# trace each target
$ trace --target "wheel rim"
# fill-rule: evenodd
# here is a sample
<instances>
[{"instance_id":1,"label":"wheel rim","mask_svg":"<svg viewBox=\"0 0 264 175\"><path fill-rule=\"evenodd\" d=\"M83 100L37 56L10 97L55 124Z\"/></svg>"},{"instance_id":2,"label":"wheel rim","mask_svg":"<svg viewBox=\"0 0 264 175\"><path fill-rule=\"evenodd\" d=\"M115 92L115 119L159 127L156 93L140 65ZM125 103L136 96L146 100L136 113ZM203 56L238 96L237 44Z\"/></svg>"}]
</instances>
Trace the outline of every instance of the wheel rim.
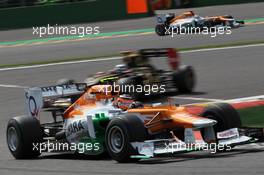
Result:
<instances>
[{"instance_id":1,"label":"wheel rim","mask_svg":"<svg viewBox=\"0 0 264 175\"><path fill-rule=\"evenodd\" d=\"M112 152L117 153L121 152L124 146L124 136L123 132L121 128L117 126L115 126L111 128L109 132L108 139L109 147Z\"/></svg>"},{"instance_id":2,"label":"wheel rim","mask_svg":"<svg viewBox=\"0 0 264 175\"><path fill-rule=\"evenodd\" d=\"M9 127L7 133L7 139L8 145L11 151L13 151L13 152L17 150L19 142L19 140L17 132L15 128L13 127Z\"/></svg>"}]
</instances>

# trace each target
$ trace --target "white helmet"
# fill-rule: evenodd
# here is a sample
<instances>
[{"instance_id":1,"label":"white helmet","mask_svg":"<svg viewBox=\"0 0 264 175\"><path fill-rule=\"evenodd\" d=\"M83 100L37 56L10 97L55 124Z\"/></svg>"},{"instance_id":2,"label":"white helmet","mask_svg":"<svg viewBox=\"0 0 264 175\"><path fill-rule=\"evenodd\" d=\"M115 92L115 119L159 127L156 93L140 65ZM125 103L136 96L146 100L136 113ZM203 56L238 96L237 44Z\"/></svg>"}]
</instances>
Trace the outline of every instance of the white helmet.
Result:
<instances>
[{"instance_id":1,"label":"white helmet","mask_svg":"<svg viewBox=\"0 0 264 175\"><path fill-rule=\"evenodd\" d=\"M124 64L119 64L114 67L114 72L118 74L121 74L128 70L127 66Z\"/></svg>"}]
</instances>

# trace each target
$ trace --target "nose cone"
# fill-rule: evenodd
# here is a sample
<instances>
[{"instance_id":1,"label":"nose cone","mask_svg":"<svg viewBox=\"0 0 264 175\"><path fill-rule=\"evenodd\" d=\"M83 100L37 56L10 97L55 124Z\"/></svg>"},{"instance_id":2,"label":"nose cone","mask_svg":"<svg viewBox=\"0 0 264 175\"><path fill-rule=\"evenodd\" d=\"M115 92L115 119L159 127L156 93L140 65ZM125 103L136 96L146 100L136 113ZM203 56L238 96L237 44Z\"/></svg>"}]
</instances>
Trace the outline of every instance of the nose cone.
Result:
<instances>
[{"instance_id":1,"label":"nose cone","mask_svg":"<svg viewBox=\"0 0 264 175\"><path fill-rule=\"evenodd\" d=\"M217 122L217 121L210 119L205 118L201 118L196 120L193 122L193 127L196 128L200 128L212 126L216 124Z\"/></svg>"}]
</instances>

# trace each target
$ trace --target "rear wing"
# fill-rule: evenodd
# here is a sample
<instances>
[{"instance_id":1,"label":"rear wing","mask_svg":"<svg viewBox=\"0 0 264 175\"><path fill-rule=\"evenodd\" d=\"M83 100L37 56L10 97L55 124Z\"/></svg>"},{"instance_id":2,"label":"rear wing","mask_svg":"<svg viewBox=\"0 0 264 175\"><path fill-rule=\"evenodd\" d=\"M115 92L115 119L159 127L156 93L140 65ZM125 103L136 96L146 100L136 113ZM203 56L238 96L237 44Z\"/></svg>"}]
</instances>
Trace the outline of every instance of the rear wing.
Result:
<instances>
[{"instance_id":1,"label":"rear wing","mask_svg":"<svg viewBox=\"0 0 264 175\"><path fill-rule=\"evenodd\" d=\"M169 13L165 14L160 14L156 16L157 22L157 24L165 24L165 25L169 23L169 21L175 18L175 14L173 13Z\"/></svg>"},{"instance_id":2,"label":"rear wing","mask_svg":"<svg viewBox=\"0 0 264 175\"><path fill-rule=\"evenodd\" d=\"M25 95L26 99L27 111L29 116L36 117L38 116L40 111L43 107L46 100L51 100L49 99L55 100L59 98L65 98L83 94L88 86L84 83L75 83L77 84L61 85L42 87L34 87L26 89Z\"/></svg>"},{"instance_id":3,"label":"rear wing","mask_svg":"<svg viewBox=\"0 0 264 175\"><path fill-rule=\"evenodd\" d=\"M142 56L149 57L166 57L168 56L168 52L171 50L175 50L172 48L152 48L148 49L143 49L139 50L139 52Z\"/></svg>"},{"instance_id":4,"label":"rear wing","mask_svg":"<svg viewBox=\"0 0 264 175\"><path fill-rule=\"evenodd\" d=\"M146 58L153 57L166 57L168 58L168 62L172 69L174 70L178 69L178 68L180 64L180 59L177 50L173 48L153 48L149 49L143 49L139 50L139 52L142 56Z\"/></svg>"},{"instance_id":5,"label":"rear wing","mask_svg":"<svg viewBox=\"0 0 264 175\"><path fill-rule=\"evenodd\" d=\"M162 14L156 16L157 24L165 24L165 23L167 20L166 15Z\"/></svg>"}]
</instances>

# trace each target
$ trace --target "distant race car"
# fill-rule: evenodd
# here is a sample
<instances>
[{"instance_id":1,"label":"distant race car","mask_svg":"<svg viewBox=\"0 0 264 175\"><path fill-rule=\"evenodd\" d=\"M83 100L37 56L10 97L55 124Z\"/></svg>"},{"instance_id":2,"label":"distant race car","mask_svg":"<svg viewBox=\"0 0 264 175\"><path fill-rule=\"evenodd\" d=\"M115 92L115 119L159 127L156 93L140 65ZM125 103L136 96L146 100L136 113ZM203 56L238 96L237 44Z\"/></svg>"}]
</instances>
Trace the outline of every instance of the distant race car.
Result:
<instances>
[{"instance_id":1,"label":"distant race car","mask_svg":"<svg viewBox=\"0 0 264 175\"><path fill-rule=\"evenodd\" d=\"M167 105L158 105L156 104L145 106L132 100L128 100L124 99L118 102L113 98L118 94L110 93L111 85L99 85L93 86L87 89L85 84L73 84L71 85L65 85L51 86L39 88L31 88L26 91L27 109L29 114L22 116L18 116L9 120L6 134L8 147L13 156L17 159L30 159L38 157L43 152L68 152L89 155L100 155L107 152L113 159L119 162L126 162L179 153L200 150L206 150L214 148L216 152L219 151L227 151L237 145L255 142L259 141L263 141L264 135L263 129L264 125L263 113L264 105L263 99L253 99L235 100L223 103L196 104L183 106L175 105L171 103ZM83 94L72 104L66 105L56 101L56 99L67 97L70 98L77 94ZM48 117L39 113L42 109L51 113L53 118L52 122L40 122L40 117ZM127 108L120 109L117 105L121 101L122 105L129 104ZM44 103L50 100L54 102L44 105ZM57 117L61 117L60 121Z\"/></svg>"},{"instance_id":2,"label":"distant race car","mask_svg":"<svg viewBox=\"0 0 264 175\"><path fill-rule=\"evenodd\" d=\"M165 48L163 49L144 49L137 51L133 51L123 52L123 63L125 64L116 65L114 69L104 72L99 72L93 76L89 77L85 81L88 85L103 84L112 84L114 83L120 87L123 87L131 85L135 87L140 86L144 87L144 86L148 85L152 86L155 85L159 87L163 86L165 88L157 92L149 94L150 95L167 92L176 91L183 93L191 93L195 86L196 81L195 72L192 66L180 65L180 59L176 50L171 48ZM150 63L151 57L153 60L158 57L163 58L167 60L172 70L163 70L156 66L156 67ZM122 92L122 88L120 93L130 94L133 98L137 99L144 96L144 92Z\"/></svg>"},{"instance_id":3,"label":"distant race car","mask_svg":"<svg viewBox=\"0 0 264 175\"><path fill-rule=\"evenodd\" d=\"M206 17L202 17L196 14L192 11L188 11L176 16L175 14L169 13L171 14L159 15L157 17L157 24L155 28L156 34L160 36L169 35L170 33L168 32L176 31L176 33L179 33L181 28L194 28L204 30L204 26L205 27L209 29L212 28L225 27L236 28L240 27L244 25L244 21L240 20L235 20L231 15L217 16Z\"/></svg>"}]
</instances>

